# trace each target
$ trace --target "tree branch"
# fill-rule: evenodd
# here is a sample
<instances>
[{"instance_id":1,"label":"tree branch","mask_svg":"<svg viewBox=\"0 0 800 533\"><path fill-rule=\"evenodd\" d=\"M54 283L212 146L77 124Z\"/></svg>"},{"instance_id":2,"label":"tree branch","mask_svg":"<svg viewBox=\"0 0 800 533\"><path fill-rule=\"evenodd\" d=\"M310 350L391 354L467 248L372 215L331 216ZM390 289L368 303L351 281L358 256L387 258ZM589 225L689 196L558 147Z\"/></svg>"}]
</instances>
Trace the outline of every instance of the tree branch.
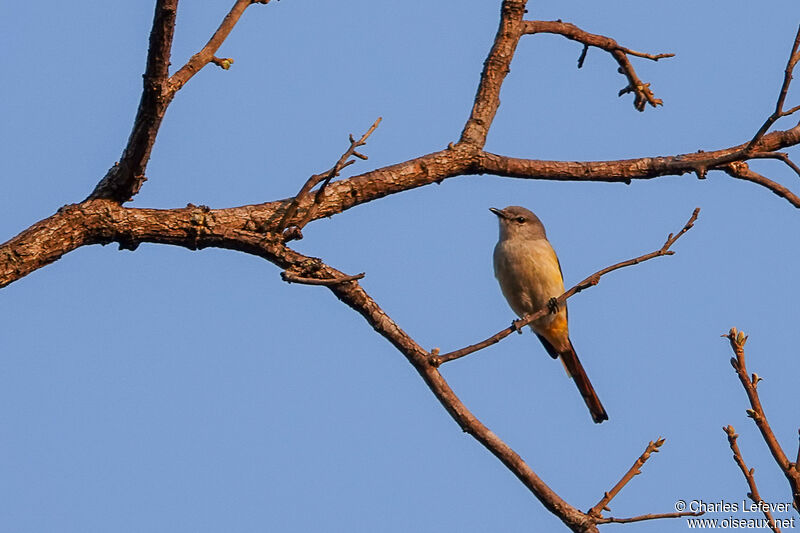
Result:
<instances>
[{"instance_id":1,"label":"tree branch","mask_svg":"<svg viewBox=\"0 0 800 533\"><path fill-rule=\"evenodd\" d=\"M368 138L375 130L383 119L379 116L372 125L362 136L359 140L355 140L351 133L349 137L350 146L331 169L323 173L313 175L306 181L285 211L276 231L282 231L288 227L297 211L299 205L310 198L310 192L316 184L322 183L310 205L301 220L293 224L295 231L285 234L287 241L302 238L302 229L314 215L316 208L321 202L324 196L325 189L332 179L338 176L342 169L356 162L350 158L354 156L363 160L368 160L367 156L356 151L357 148L365 145Z\"/></svg>"},{"instance_id":2,"label":"tree branch","mask_svg":"<svg viewBox=\"0 0 800 533\"><path fill-rule=\"evenodd\" d=\"M121 204L129 200L138 193L146 179L145 172L164 115L176 92L198 71L208 63L217 59L217 64L230 66L233 60L215 58L214 54L233 28L244 10L253 3L266 3L270 0L238 0L206 46L170 78L168 73L178 0L158 0L151 32L146 71L144 75L144 88L130 137L120 159L104 176L87 199L91 200L102 199L111 200Z\"/></svg>"},{"instance_id":3,"label":"tree branch","mask_svg":"<svg viewBox=\"0 0 800 533\"><path fill-rule=\"evenodd\" d=\"M169 91L172 96L185 85L194 75L211 62L221 66L215 57L217 51L233 29L246 9L251 5L255 3L267 4L270 0L237 0L218 28L204 47L197 53L192 56L188 62L172 75L169 81ZM234 61L226 57L230 63Z\"/></svg>"},{"instance_id":4,"label":"tree branch","mask_svg":"<svg viewBox=\"0 0 800 533\"><path fill-rule=\"evenodd\" d=\"M131 133L120 160L110 169L91 194L89 199L109 199L119 203L127 201L136 194L145 180L144 173L162 120L170 99L167 92L170 59L178 0L157 0L150 36L146 68L143 78L143 90Z\"/></svg>"},{"instance_id":5,"label":"tree branch","mask_svg":"<svg viewBox=\"0 0 800 533\"><path fill-rule=\"evenodd\" d=\"M285 271L280 274L283 280L289 283L294 283L310 285L329 286L346 282L359 280L365 277L365 273L360 273L356 275L348 276L344 276L337 278L327 278L319 279L300 276L289 271Z\"/></svg>"},{"instance_id":6,"label":"tree branch","mask_svg":"<svg viewBox=\"0 0 800 533\"><path fill-rule=\"evenodd\" d=\"M523 19L527 0L503 0L501 8L501 15L500 24L492 47L483 67L477 92L471 112L462 132L459 142L479 148L483 148L490 128L500 104L499 96L503 81L510 70L510 64L523 31L524 26Z\"/></svg>"},{"instance_id":7,"label":"tree branch","mask_svg":"<svg viewBox=\"0 0 800 533\"><path fill-rule=\"evenodd\" d=\"M614 264L593 274L571 288L556 299L559 305L564 305L569 297L598 284L602 276L615 270L630 266L661 256L675 254L670 249L673 244L693 226L700 212L700 208L696 208L687 222L677 234L670 234L662 247L656 251ZM511 326L478 343L441 355L431 353L431 364L435 366L460 358L495 344L515 331L520 331L522 328L550 312L548 308L544 308L521 319L513 321Z\"/></svg>"},{"instance_id":8,"label":"tree branch","mask_svg":"<svg viewBox=\"0 0 800 533\"><path fill-rule=\"evenodd\" d=\"M318 281L327 286L339 299L362 315L373 328L399 350L414 367L446 410L462 429L474 437L514 473L539 501L574 531L597 532L593 519L562 499L505 443L477 419L460 400L436 368L429 364L428 353L399 327L360 286L355 276L348 276L317 259L303 255L285 246L280 235L275 233L262 233L231 226L238 221L226 210L212 210L203 206L190 206L177 210L131 209L106 201L94 201L64 208L59 216L63 224L74 218L80 220L81 231L75 235L76 242L82 244L104 244L118 241L123 248L134 249L141 241L181 246L192 250L213 247L240 251L264 258L289 272L288 280L303 282Z\"/></svg>"},{"instance_id":9,"label":"tree branch","mask_svg":"<svg viewBox=\"0 0 800 533\"><path fill-rule=\"evenodd\" d=\"M607 517L597 521L598 524L611 523L630 523L651 520L688 517L693 517L702 516L705 512L670 512L672 513L650 514L627 518L621 518Z\"/></svg>"},{"instance_id":10,"label":"tree branch","mask_svg":"<svg viewBox=\"0 0 800 533\"><path fill-rule=\"evenodd\" d=\"M652 453L657 453L665 441L665 438L660 438L655 441L650 441L644 453L636 460L632 466L623 476L610 491L606 492L599 502L588 511L588 514L601 519L603 510L610 511L608 505L611 501L632 478L641 473L641 468L649 458Z\"/></svg>"},{"instance_id":11,"label":"tree branch","mask_svg":"<svg viewBox=\"0 0 800 533\"><path fill-rule=\"evenodd\" d=\"M745 363L744 346L748 337L741 331L731 327L729 333L721 336L728 339L735 356L730 361L748 397L751 408L747 410L748 416L753 419L774 459L783 472L789 483L792 491L795 507L800 511L800 473L796 468L796 464L789 461L773 432L764 412L757 390L758 382L762 379L756 374L749 375Z\"/></svg>"},{"instance_id":12,"label":"tree branch","mask_svg":"<svg viewBox=\"0 0 800 533\"><path fill-rule=\"evenodd\" d=\"M790 202L795 208L800 208L800 198L785 187L750 169L748 164L743 161L736 161L729 164L724 167L725 172L730 176L734 178L758 184L768 189L778 196L783 198Z\"/></svg>"},{"instance_id":13,"label":"tree branch","mask_svg":"<svg viewBox=\"0 0 800 533\"><path fill-rule=\"evenodd\" d=\"M754 469L748 469L744 461L737 442L738 436L735 432L733 426L729 425L722 429L727 435L729 445L733 453L734 460L742 472L750 489L747 495L754 503L759 504L763 502L756 485L754 477ZM762 510L769 523L771 529L776 533L780 533L780 529L778 528L768 507L761 507Z\"/></svg>"},{"instance_id":14,"label":"tree branch","mask_svg":"<svg viewBox=\"0 0 800 533\"><path fill-rule=\"evenodd\" d=\"M746 151L751 151L768 130L778 119L792 114L800 110L800 106L794 107L788 111L784 111L783 107L792 78L792 72L798 61L800 61L800 52L798 49L800 46L800 26L798 28L793 45L784 73L784 79L776 104L775 111L767 119L747 146Z\"/></svg>"},{"instance_id":15,"label":"tree branch","mask_svg":"<svg viewBox=\"0 0 800 533\"><path fill-rule=\"evenodd\" d=\"M582 68L589 45L609 52L619 65L619 71L627 77L628 85L620 91L619 96L631 92L635 95L634 106L638 111L643 111L648 103L653 107L664 104L661 99L656 99L649 87L650 83L644 83L640 80L628 58L629 55L656 61L665 58L674 57L673 53L650 54L638 52L621 46L613 39L600 35L589 33L570 23L560 21L525 21L523 32L529 34L547 33L560 35L571 40L585 44L578 62L578 67Z\"/></svg>"}]
</instances>

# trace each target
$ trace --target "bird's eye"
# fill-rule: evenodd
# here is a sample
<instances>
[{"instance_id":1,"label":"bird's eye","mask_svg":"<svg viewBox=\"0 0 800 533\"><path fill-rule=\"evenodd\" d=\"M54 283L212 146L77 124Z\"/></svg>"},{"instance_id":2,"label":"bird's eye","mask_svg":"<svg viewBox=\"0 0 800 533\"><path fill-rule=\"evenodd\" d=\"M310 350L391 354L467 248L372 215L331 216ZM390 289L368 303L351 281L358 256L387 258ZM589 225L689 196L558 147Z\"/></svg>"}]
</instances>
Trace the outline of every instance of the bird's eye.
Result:
<instances>
[{"instance_id":1,"label":"bird's eye","mask_svg":"<svg viewBox=\"0 0 800 533\"><path fill-rule=\"evenodd\" d=\"M525 218L521 216L515 219L515 221L519 223L523 223L525 222Z\"/></svg>"}]
</instances>

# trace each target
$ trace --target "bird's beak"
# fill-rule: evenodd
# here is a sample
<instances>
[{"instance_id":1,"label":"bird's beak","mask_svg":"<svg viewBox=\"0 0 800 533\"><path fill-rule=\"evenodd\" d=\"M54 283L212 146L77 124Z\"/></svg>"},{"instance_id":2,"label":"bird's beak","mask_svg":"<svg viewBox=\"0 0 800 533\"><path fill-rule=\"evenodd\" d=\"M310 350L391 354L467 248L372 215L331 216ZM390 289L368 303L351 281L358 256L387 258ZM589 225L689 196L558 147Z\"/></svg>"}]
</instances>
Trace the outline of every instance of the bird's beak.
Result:
<instances>
[{"instance_id":1,"label":"bird's beak","mask_svg":"<svg viewBox=\"0 0 800 533\"><path fill-rule=\"evenodd\" d=\"M497 216L503 219L507 219L508 218L505 212L502 210L493 207L488 209Z\"/></svg>"}]
</instances>

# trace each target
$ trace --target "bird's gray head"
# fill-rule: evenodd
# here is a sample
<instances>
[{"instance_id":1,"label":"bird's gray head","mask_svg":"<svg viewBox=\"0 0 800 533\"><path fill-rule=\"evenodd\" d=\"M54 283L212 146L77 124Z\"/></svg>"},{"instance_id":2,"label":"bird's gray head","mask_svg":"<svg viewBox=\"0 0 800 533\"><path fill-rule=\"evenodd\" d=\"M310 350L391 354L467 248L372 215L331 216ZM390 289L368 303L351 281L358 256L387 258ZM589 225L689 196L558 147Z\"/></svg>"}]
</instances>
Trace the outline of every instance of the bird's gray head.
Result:
<instances>
[{"instance_id":1,"label":"bird's gray head","mask_svg":"<svg viewBox=\"0 0 800 533\"><path fill-rule=\"evenodd\" d=\"M513 239L523 239L527 240L546 239L546 233L544 227L538 217L532 212L524 207L516 206L510 206L503 209L489 208L498 217L500 230L500 240Z\"/></svg>"}]
</instances>

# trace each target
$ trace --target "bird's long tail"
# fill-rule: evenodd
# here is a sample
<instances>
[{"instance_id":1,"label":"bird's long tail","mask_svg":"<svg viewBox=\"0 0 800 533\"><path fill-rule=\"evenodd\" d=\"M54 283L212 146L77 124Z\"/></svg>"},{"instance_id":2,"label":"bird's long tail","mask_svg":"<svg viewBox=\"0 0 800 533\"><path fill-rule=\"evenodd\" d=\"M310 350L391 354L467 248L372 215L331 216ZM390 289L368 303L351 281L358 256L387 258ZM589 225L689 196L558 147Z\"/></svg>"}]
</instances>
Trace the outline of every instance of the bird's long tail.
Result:
<instances>
[{"instance_id":1,"label":"bird's long tail","mask_svg":"<svg viewBox=\"0 0 800 533\"><path fill-rule=\"evenodd\" d=\"M568 373L573 379L588 408L595 423L600 423L609 418L595 391L570 341L568 350L563 351L559 354Z\"/></svg>"}]
</instances>

